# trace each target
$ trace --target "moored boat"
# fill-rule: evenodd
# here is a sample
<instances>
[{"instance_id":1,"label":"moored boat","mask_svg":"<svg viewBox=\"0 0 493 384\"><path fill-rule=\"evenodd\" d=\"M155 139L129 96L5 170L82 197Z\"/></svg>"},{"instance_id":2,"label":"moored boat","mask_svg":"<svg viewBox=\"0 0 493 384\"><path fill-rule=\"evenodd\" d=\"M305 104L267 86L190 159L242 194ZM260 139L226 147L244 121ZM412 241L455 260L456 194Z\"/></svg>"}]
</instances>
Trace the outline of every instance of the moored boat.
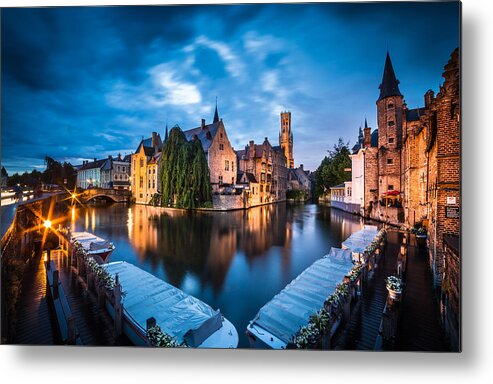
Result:
<instances>
[{"instance_id":1,"label":"moored boat","mask_svg":"<svg viewBox=\"0 0 493 384\"><path fill-rule=\"evenodd\" d=\"M91 233L87 232L74 232L72 235L72 240L76 240L77 242L81 244L84 249L89 256L99 256L103 262L108 258L110 254L114 251L115 247L113 243L95 235Z\"/></svg>"},{"instance_id":2,"label":"moored boat","mask_svg":"<svg viewBox=\"0 0 493 384\"><path fill-rule=\"evenodd\" d=\"M195 348L237 348L239 340L237 331L233 324L223 316L219 310L215 310L202 301L188 294L130 263L119 261L101 265L115 278L118 273L118 279L125 294L122 299L123 309L123 331L136 346L147 346L146 327L148 318L154 318L157 325L167 334L176 340L179 345L184 344ZM110 303L107 303L107 309L113 317L114 310Z\"/></svg>"}]
</instances>

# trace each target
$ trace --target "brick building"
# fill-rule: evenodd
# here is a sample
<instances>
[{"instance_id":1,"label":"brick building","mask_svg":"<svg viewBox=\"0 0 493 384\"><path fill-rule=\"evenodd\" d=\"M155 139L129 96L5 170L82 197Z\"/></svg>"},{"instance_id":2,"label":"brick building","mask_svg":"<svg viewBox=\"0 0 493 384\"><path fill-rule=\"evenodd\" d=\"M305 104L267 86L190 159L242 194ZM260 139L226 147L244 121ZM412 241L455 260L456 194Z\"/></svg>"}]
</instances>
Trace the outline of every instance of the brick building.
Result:
<instances>
[{"instance_id":1,"label":"brick building","mask_svg":"<svg viewBox=\"0 0 493 384\"><path fill-rule=\"evenodd\" d=\"M390 57L387 53L379 97L377 101L378 137L378 148L373 147L369 128L365 127L364 142L361 146L361 133L352 155L353 189L356 193L355 199L364 201L362 215L393 224L407 227L422 226L427 229L427 242L429 253L429 264L433 273L435 286L440 293L443 321L453 349L459 345L460 293L460 201L461 197L460 170L460 83L459 50L455 49L443 71L444 82L436 96L431 89L424 94L424 108L408 109L399 88Z\"/></svg>"},{"instance_id":2,"label":"brick building","mask_svg":"<svg viewBox=\"0 0 493 384\"><path fill-rule=\"evenodd\" d=\"M279 144L284 152L286 159L286 164L287 168L294 168L293 142L293 134L291 128L291 112L285 111L280 114L281 123L281 127L279 135Z\"/></svg>"},{"instance_id":3,"label":"brick building","mask_svg":"<svg viewBox=\"0 0 493 384\"><path fill-rule=\"evenodd\" d=\"M188 141L199 139L200 140L206 156L210 173L210 180L213 192L220 192L224 187L228 187L235 184L237 175L237 163L236 154L228 138L223 121L218 117L217 105L212 124L206 124L203 118L199 127L183 131Z\"/></svg>"},{"instance_id":4,"label":"brick building","mask_svg":"<svg viewBox=\"0 0 493 384\"><path fill-rule=\"evenodd\" d=\"M259 188L259 203L262 204L274 201L271 195L271 189L273 181L273 149L266 136L262 144L255 144L253 140L251 140L244 150L240 150L236 152L238 161L238 170L254 176Z\"/></svg>"}]
</instances>

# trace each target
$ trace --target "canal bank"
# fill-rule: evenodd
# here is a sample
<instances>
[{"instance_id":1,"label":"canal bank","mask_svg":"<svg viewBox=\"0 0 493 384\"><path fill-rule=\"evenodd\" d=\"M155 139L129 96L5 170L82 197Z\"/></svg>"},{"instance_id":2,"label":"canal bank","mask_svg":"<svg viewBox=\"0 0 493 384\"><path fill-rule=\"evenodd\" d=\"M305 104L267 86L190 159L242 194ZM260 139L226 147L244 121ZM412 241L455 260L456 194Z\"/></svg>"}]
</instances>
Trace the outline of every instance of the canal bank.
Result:
<instances>
[{"instance_id":1,"label":"canal bank","mask_svg":"<svg viewBox=\"0 0 493 384\"><path fill-rule=\"evenodd\" d=\"M75 230L87 230L113 242L116 248L108 261L124 261L129 262L207 303L216 309L220 308L237 329L244 329L255 313L279 291L307 267L328 252L332 246L339 247L342 241L365 223L352 215L311 204L296 205L284 203L277 203L240 211L220 212L193 211L159 208L149 206L116 204L105 206L87 206L78 208L73 219L66 223ZM240 347L248 347L248 339L240 332Z\"/></svg>"}]
</instances>

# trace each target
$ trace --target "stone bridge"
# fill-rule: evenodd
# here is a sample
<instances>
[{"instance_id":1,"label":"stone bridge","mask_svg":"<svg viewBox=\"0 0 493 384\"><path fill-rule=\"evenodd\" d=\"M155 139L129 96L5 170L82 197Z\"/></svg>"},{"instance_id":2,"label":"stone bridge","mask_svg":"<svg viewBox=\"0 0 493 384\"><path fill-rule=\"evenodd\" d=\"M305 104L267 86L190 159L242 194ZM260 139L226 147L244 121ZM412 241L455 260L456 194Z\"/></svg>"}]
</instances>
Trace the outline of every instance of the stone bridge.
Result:
<instances>
[{"instance_id":1,"label":"stone bridge","mask_svg":"<svg viewBox=\"0 0 493 384\"><path fill-rule=\"evenodd\" d=\"M125 203L130 201L131 195L131 190L104 189L98 188L92 188L94 189L89 189L84 192L79 198L82 203L86 203L97 200L105 200L115 202L123 202Z\"/></svg>"}]
</instances>

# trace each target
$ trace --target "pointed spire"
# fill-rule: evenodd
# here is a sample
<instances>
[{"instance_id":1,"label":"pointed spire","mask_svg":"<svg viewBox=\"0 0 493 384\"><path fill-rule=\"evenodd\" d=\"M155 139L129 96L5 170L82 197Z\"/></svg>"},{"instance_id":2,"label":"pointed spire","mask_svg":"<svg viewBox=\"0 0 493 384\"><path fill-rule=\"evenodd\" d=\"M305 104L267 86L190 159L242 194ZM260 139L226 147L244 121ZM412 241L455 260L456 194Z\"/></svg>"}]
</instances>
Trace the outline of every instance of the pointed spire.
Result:
<instances>
[{"instance_id":1,"label":"pointed spire","mask_svg":"<svg viewBox=\"0 0 493 384\"><path fill-rule=\"evenodd\" d=\"M368 128L367 120L365 116L365 126L363 127Z\"/></svg>"},{"instance_id":2,"label":"pointed spire","mask_svg":"<svg viewBox=\"0 0 493 384\"><path fill-rule=\"evenodd\" d=\"M396 78L395 74L390 57L388 50L387 53L382 81L379 87L380 91L380 95L378 100L391 96L402 96L398 86L399 82Z\"/></svg>"},{"instance_id":3,"label":"pointed spire","mask_svg":"<svg viewBox=\"0 0 493 384\"><path fill-rule=\"evenodd\" d=\"M359 128L358 143L362 144L363 143L363 139L364 139L363 133L361 125L360 126Z\"/></svg>"},{"instance_id":4,"label":"pointed spire","mask_svg":"<svg viewBox=\"0 0 493 384\"><path fill-rule=\"evenodd\" d=\"M166 119L166 123L165 136L164 141L166 142L168 138L168 128L167 121Z\"/></svg>"},{"instance_id":5,"label":"pointed spire","mask_svg":"<svg viewBox=\"0 0 493 384\"><path fill-rule=\"evenodd\" d=\"M219 119L217 105L217 95L216 97L216 104L214 116L213 121L213 123L215 123L219 122Z\"/></svg>"}]
</instances>

